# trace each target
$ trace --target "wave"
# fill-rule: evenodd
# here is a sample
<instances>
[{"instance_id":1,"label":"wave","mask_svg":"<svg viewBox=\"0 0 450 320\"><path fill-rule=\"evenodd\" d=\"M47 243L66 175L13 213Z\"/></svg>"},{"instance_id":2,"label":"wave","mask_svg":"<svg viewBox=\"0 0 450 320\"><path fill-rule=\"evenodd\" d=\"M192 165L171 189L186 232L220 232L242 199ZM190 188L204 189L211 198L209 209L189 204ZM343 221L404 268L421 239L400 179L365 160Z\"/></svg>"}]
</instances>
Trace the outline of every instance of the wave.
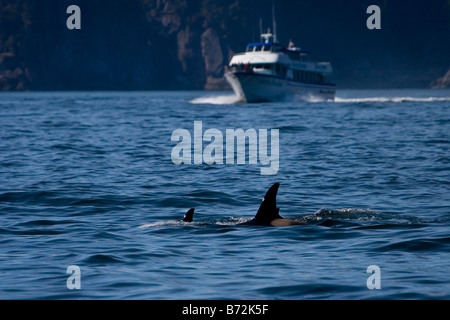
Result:
<instances>
[{"instance_id":1,"label":"wave","mask_svg":"<svg viewBox=\"0 0 450 320\"><path fill-rule=\"evenodd\" d=\"M322 224L323 222L328 223L331 221L334 223L339 222L351 222L356 224L353 226L359 226L364 227L366 222L372 222L379 223L383 226L390 225L394 226L407 225L414 225L424 223L421 219L416 217L402 214L386 213L370 209L346 208L342 209L321 209L312 215L305 216L304 219L307 224L313 224L317 223ZM373 224L369 224L367 227L374 228Z\"/></svg>"},{"instance_id":2,"label":"wave","mask_svg":"<svg viewBox=\"0 0 450 320\"><path fill-rule=\"evenodd\" d=\"M241 98L233 94L234 95L228 95L212 96L202 97L196 98L190 101L191 104L206 104L221 105L225 105L234 104L242 102Z\"/></svg>"},{"instance_id":3,"label":"wave","mask_svg":"<svg viewBox=\"0 0 450 320\"><path fill-rule=\"evenodd\" d=\"M212 96L202 97L196 98L190 101L191 104L203 104L224 105L228 105L242 103L245 101L241 98L233 94L234 95L228 95ZM309 95L298 100L299 101L315 103L318 102L324 102L323 97L313 95ZM293 102L298 101L294 98L290 99L287 99L280 102Z\"/></svg>"},{"instance_id":4,"label":"wave","mask_svg":"<svg viewBox=\"0 0 450 320\"><path fill-rule=\"evenodd\" d=\"M426 103L431 102L445 102L450 101L450 97L421 97L404 96L400 97L372 97L354 98L350 98L336 97L334 101L336 103L391 103L414 102L422 102ZM196 98L189 101L192 104L201 104L224 105L229 105L233 104L242 103L243 101L241 98L233 94L229 95L209 96ZM314 103L319 102L324 102L323 98L314 96L315 95L310 95L301 100L308 102Z\"/></svg>"},{"instance_id":5,"label":"wave","mask_svg":"<svg viewBox=\"0 0 450 320\"><path fill-rule=\"evenodd\" d=\"M167 220L165 221L160 221L152 223L148 223L140 226L138 227L139 229L144 228L162 227L169 226L182 226L189 225L192 223L182 221L180 220Z\"/></svg>"},{"instance_id":6,"label":"wave","mask_svg":"<svg viewBox=\"0 0 450 320\"><path fill-rule=\"evenodd\" d=\"M382 252L391 251L395 250L411 252L418 251L428 251L443 252L447 251L450 246L450 237L432 238L426 237L428 238L420 238L403 241L398 242L379 247L373 251Z\"/></svg>"},{"instance_id":7,"label":"wave","mask_svg":"<svg viewBox=\"0 0 450 320\"><path fill-rule=\"evenodd\" d=\"M313 214L294 217L292 216L284 216L287 218L299 221L309 225L318 225L333 227L339 226L342 227L365 227L364 222L380 222L385 228L387 224L394 226L418 224L422 223L421 219L411 216L385 213L370 209L346 208L341 209L321 209ZM186 222L179 220L167 220L144 224L138 227L139 229L144 228L177 227L184 226L200 227L209 226L235 226L248 221L252 218L250 217L238 217L228 216L226 217L210 217L192 222ZM372 228L374 227L371 223L368 227Z\"/></svg>"},{"instance_id":8,"label":"wave","mask_svg":"<svg viewBox=\"0 0 450 320\"><path fill-rule=\"evenodd\" d=\"M104 264L117 263L124 262L124 261L117 257L113 255L101 254L94 254L85 259L84 262L90 264Z\"/></svg>"},{"instance_id":9,"label":"wave","mask_svg":"<svg viewBox=\"0 0 450 320\"><path fill-rule=\"evenodd\" d=\"M347 219L370 220L376 220L384 217L385 215L381 212L375 210L369 209L350 208L336 209L327 209L323 208L319 210L313 215L318 219L323 219L334 218Z\"/></svg>"},{"instance_id":10,"label":"wave","mask_svg":"<svg viewBox=\"0 0 450 320\"><path fill-rule=\"evenodd\" d=\"M379 102L383 103L390 102L396 103L409 102L441 102L450 101L450 97L378 97L356 98L344 98L336 97L334 102L339 103L365 103L370 102L368 103Z\"/></svg>"},{"instance_id":11,"label":"wave","mask_svg":"<svg viewBox=\"0 0 450 320\"><path fill-rule=\"evenodd\" d=\"M170 227L190 226L194 227L203 226L217 225L222 226L234 226L246 222L252 218L223 217L216 219L212 218L190 222L185 222L181 220L167 220L144 224L138 227L140 229L147 228Z\"/></svg>"}]
</instances>

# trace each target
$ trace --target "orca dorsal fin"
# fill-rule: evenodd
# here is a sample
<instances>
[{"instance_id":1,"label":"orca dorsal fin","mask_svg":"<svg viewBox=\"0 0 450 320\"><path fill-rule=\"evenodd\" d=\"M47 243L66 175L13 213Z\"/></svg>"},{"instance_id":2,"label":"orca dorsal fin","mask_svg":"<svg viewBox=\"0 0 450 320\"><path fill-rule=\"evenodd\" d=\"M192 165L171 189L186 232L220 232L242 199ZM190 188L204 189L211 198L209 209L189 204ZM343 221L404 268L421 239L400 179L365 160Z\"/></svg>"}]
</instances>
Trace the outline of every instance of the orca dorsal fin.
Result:
<instances>
[{"instance_id":1,"label":"orca dorsal fin","mask_svg":"<svg viewBox=\"0 0 450 320\"><path fill-rule=\"evenodd\" d=\"M279 208L277 208L276 201L277 192L280 184L276 183L269 188L264 197L257 213L254 218L255 222L262 224L270 224L270 222L276 219L283 219L279 214Z\"/></svg>"},{"instance_id":2,"label":"orca dorsal fin","mask_svg":"<svg viewBox=\"0 0 450 320\"><path fill-rule=\"evenodd\" d=\"M195 210L194 208L190 208L192 209L188 210L184 217L183 221L186 222L192 222L193 220L193 215Z\"/></svg>"}]
</instances>

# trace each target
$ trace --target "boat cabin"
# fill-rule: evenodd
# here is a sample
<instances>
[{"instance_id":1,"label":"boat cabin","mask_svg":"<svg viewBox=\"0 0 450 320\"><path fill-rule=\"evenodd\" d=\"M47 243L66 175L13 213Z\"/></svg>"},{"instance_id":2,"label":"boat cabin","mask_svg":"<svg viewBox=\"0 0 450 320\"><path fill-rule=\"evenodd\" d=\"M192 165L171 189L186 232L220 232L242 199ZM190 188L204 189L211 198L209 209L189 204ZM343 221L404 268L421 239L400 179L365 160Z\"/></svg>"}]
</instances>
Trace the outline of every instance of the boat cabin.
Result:
<instances>
[{"instance_id":1,"label":"boat cabin","mask_svg":"<svg viewBox=\"0 0 450 320\"><path fill-rule=\"evenodd\" d=\"M245 52L235 55L231 61L229 67L231 71L253 73L261 75L285 78L292 81L315 84L320 84L325 83L327 74L331 73L331 66L327 63L323 63L311 62L309 58L309 52L296 47L291 40L288 46L284 47L275 41L272 34L269 32L261 35L261 42L251 43L248 44Z\"/></svg>"}]
</instances>

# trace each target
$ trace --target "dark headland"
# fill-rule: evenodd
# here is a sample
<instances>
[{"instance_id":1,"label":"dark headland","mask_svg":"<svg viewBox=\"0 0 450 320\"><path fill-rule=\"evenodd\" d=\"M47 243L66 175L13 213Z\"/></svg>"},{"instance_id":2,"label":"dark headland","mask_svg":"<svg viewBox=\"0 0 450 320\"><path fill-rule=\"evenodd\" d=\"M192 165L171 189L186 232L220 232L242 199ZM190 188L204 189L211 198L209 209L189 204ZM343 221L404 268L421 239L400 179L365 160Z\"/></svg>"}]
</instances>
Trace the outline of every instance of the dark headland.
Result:
<instances>
[{"instance_id":1,"label":"dark headland","mask_svg":"<svg viewBox=\"0 0 450 320\"><path fill-rule=\"evenodd\" d=\"M228 63L232 55L243 50L247 42L258 41L260 17L265 29L271 25L272 0L120 0L113 1L95 0L0 0L0 91L29 90L161 90L222 89L226 87L223 77L223 66ZM334 68L334 79L340 88L420 88L449 86L444 76L450 68L450 2L446 0L425 1L421 0L348 1L320 0L294 1L290 0L275 0L279 41L287 44L291 38L296 45L312 52L313 60L330 61ZM375 3L381 7L381 30L370 30L366 27L367 7ZM69 5L78 5L81 10L81 30L69 30L66 26L67 15L66 10Z\"/></svg>"}]
</instances>

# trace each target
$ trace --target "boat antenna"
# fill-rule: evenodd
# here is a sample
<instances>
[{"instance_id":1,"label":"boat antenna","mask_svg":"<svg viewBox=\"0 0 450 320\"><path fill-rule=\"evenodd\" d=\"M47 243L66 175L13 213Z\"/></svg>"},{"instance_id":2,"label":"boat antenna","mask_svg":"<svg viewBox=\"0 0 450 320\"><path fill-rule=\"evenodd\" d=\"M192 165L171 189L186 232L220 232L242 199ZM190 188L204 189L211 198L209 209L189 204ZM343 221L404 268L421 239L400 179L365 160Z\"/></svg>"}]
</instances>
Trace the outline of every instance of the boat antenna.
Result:
<instances>
[{"instance_id":1,"label":"boat antenna","mask_svg":"<svg viewBox=\"0 0 450 320\"><path fill-rule=\"evenodd\" d=\"M275 1L273 0L272 3L272 12L273 28L273 39L274 43L277 43L277 31L276 26L275 9Z\"/></svg>"},{"instance_id":2,"label":"boat antenna","mask_svg":"<svg viewBox=\"0 0 450 320\"><path fill-rule=\"evenodd\" d=\"M260 31L260 35L263 34L262 19L263 18L260 18L259 25Z\"/></svg>"}]
</instances>

